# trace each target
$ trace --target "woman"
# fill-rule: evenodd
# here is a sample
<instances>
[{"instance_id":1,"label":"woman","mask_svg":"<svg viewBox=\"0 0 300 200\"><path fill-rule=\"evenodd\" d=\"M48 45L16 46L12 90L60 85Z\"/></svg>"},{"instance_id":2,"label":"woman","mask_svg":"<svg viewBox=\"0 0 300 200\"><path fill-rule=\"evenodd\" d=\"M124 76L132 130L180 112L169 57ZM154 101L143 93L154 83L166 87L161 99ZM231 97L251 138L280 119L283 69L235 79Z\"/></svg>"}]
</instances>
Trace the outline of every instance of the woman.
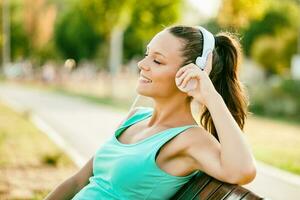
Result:
<instances>
[{"instance_id":1,"label":"woman","mask_svg":"<svg viewBox=\"0 0 300 200\"><path fill-rule=\"evenodd\" d=\"M195 63L196 57L201 56L203 48L203 33L196 27L178 25L165 28L154 37L148 45L146 55L138 64L140 71L140 78L136 89L139 94L150 97L154 100L154 108L144 107L138 107L128 114L111 139L103 145L81 170L58 186L46 199L92 199L150 199L167 199L174 195L179 188L187 182L197 173L205 173L224 182L241 185L251 182L256 174L255 162L242 131L247 113L247 107L248 103L241 83L238 79L237 72L241 55L238 41L228 34L222 33L215 36L215 48L209 56L203 72ZM202 105L201 126L197 124L192 115L190 104L192 100ZM178 89L184 87L191 79L197 80L197 87L187 92L183 92Z\"/></svg>"}]
</instances>

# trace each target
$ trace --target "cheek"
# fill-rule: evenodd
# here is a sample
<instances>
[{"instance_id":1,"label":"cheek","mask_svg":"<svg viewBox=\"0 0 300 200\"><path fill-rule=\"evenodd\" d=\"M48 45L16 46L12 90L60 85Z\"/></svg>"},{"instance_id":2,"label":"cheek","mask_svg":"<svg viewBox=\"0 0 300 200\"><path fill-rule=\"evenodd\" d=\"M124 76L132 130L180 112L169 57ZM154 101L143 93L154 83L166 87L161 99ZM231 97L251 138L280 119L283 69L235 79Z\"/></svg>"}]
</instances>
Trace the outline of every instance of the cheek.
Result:
<instances>
[{"instance_id":1,"label":"cheek","mask_svg":"<svg viewBox=\"0 0 300 200\"><path fill-rule=\"evenodd\" d=\"M162 77L161 75L156 77L154 81L153 79L153 84L157 89L158 87L159 91L166 93L173 92L177 87L175 81L175 74L164 74Z\"/></svg>"}]
</instances>

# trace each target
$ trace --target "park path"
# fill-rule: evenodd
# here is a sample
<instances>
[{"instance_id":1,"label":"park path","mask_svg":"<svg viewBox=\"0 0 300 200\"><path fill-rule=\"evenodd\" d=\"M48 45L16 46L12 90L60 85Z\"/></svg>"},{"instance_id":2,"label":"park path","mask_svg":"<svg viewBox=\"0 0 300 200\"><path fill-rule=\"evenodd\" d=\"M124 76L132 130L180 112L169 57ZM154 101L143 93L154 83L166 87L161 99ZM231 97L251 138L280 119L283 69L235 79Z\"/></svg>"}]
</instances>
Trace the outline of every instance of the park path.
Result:
<instances>
[{"instance_id":1,"label":"park path","mask_svg":"<svg viewBox=\"0 0 300 200\"><path fill-rule=\"evenodd\" d=\"M111 137L115 129L122 119L126 116L126 112L121 112L109 107L97 105L78 98L61 95L45 91L31 89L17 85L0 83L0 100L19 111L25 112L29 112L33 122L68 153L77 164L78 166L82 166L95 152L105 141ZM299 177L257 161L257 175L254 181L243 186L262 196L272 200L300 200L300 179Z\"/></svg>"}]
</instances>

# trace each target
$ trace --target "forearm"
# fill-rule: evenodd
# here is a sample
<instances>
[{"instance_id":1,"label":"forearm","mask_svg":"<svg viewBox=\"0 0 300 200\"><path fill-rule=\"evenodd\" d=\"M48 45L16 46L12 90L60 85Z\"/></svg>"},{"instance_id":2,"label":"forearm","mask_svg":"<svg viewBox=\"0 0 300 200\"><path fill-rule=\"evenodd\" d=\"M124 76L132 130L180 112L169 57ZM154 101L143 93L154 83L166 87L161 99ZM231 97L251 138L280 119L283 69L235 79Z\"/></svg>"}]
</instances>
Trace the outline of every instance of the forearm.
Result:
<instances>
[{"instance_id":1,"label":"forearm","mask_svg":"<svg viewBox=\"0 0 300 200\"><path fill-rule=\"evenodd\" d=\"M68 200L72 198L78 191L79 190L75 181L74 181L72 178L72 177L67 179L59 185L50 193L49 193L45 199L46 200Z\"/></svg>"},{"instance_id":2,"label":"forearm","mask_svg":"<svg viewBox=\"0 0 300 200\"><path fill-rule=\"evenodd\" d=\"M220 154L222 166L230 173L239 176L249 172L255 170L255 161L253 157L250 149L244 136L242 131L231 114L221 96L216 92L210 99L207 107L211 115L219 138L221 146L221 154Z\"/></svg>"}]
</instances>

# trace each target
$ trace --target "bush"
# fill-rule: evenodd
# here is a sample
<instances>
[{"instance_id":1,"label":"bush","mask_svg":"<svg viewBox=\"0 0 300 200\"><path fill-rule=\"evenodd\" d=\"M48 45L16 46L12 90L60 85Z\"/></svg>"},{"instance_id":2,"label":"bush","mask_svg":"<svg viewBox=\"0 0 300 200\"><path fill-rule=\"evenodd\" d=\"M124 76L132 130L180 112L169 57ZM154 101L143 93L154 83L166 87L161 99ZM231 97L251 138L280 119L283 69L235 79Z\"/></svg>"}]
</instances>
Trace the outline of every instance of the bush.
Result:
<instances>
[{"instance_id":1,"label":"bush","mask_svg":"<svg viewBox=\"0 0 300 200\"><path fill-rule=\"evenodd\" d=\"M258 85L254 87L249 89L250 97L250 108L251 112L261 115L272 116L270 117L278 118L295 121L300 121L300 80L284 79L276 78L272 77L266 84L262 85Z\"/></svg>"}]
</instances>

